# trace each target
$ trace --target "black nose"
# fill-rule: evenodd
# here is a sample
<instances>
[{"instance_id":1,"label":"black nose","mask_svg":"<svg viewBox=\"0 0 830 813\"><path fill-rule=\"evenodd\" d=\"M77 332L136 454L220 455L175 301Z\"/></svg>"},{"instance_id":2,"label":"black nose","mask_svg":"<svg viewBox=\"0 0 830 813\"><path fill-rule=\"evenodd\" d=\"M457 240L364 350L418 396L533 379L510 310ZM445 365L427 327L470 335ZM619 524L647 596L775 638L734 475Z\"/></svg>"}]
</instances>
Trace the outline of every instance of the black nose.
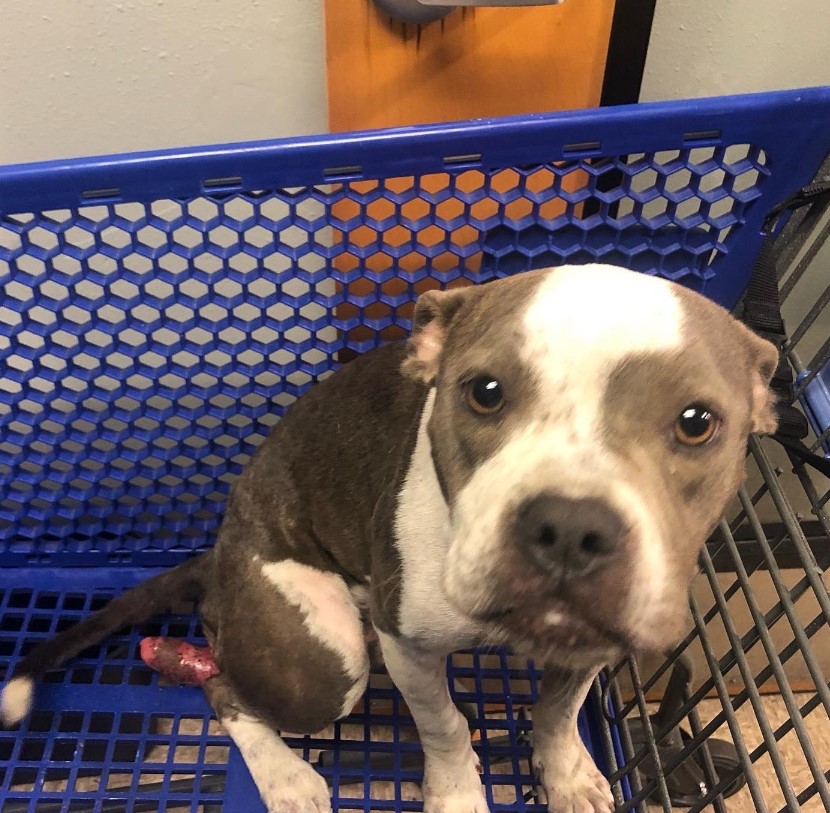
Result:
<instances>
[{"instance_id":1,"label":"black nose","mask_svg":"<svg viewBox=\"0 0 830 813\"><path fill-rule=\"evenodd\" d=\"M518 543L535 564L554 570L560 570L570 575L583 575L606 564L619 549L625 528L620 516L605 503L597 499L570 499L552 494L541 494L521 504L516 513L515 531Z\"/></svg>"}]
</instances>

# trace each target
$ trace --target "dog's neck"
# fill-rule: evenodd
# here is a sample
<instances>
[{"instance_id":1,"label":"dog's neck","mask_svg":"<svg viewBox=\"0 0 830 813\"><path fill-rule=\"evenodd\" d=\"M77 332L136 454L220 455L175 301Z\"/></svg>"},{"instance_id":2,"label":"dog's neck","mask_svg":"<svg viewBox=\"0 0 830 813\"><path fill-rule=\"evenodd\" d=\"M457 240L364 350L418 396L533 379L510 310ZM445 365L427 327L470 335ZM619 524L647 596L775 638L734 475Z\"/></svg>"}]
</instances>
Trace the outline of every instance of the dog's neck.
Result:
<instances>
[{"instance_id":1,"label":"dog's neck","mask_svg":"<svg viewBox=\"0 0 830 813\"><path fill-rule=\"evenodd\" d=\"M403 572L400 614L402 635L429 647L445 648L447 652L474 645L481 631L473 621L457 612L446 600L443 587L444 564L451 537L451 519L449 507L444 498L434 466L430 439L427 429L434 405L435 389L427 395L421 415L415 446L403 484L397 496L395 528Z\"/></svg>"}]
</instances>

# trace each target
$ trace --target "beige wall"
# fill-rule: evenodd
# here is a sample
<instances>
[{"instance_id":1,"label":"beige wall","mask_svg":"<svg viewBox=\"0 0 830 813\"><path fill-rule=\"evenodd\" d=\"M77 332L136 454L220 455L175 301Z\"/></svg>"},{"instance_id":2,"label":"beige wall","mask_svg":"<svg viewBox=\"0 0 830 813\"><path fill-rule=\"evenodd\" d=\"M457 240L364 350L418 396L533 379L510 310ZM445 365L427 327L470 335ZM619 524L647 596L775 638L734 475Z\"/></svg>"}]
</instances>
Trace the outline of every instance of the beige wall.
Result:
<instances>
[{"instance_id":1,"label":"beige wall","mask_svg":"<svg viewBox=\"0 0 830 813\"><path fill-rule=\"evenodd\" d=\"M5 163L140 149L255 139L324 131L327 124L322 0L2 0L0 12L0 163ZM822 0L659 0L643 90L643 99L663 99L830 83L830 7Z\"/></svg>"},{"instance_id":2,"label":"beige wall","mask_svg":"<svg viewBox=\"0 0 830 813\"><path fill-rule=\"evenodd\" d=\"M643 101L684 98L830 84L830 7L825 0L658 0L641 96Z\"/></svg>"},{"instance_id":3,"label":"beige wall","mask_svg":"<svg viewBox=\"0 0 830 813\"><path fill-rule=\"evenodd\" d=\"M327 121L322 13L322 0L1 0L0 19L0 164L102 153L265 138L326 130Z\"/></svg>"}]
</instances>

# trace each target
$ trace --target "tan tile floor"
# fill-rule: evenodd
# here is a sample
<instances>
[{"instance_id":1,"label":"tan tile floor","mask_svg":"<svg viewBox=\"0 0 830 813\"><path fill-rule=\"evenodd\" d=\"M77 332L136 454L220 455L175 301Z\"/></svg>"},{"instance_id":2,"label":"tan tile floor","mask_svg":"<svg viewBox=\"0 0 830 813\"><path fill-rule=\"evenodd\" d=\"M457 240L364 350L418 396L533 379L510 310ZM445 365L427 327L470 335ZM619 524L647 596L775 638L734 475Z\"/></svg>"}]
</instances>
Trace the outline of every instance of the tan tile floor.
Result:
<instances>
[{"instance_id":1,"label":"tan tile floor","mask_svg":"<svg viewBox=\"0 0 830 813\"><path fill-rule=\"evenodd\" d=\"M812 780L801 746L795 732L791 730L778 744L790 782L796 794L811 784ZM830 721L820 706L804 719L811 743L823 771L830 769ZM768 756L763 756L755 764L755 770L767 810L774 813L785 805L781 788ZM752 707L747 703L736 712L742 735L750 751L763 740ZM763 708L773 729L781 725L789 716L785 705L779 696L769 695L763 698ZM727 813L754 813L756 808L746 787L725 802ZM701 723L705 724L721 710L718 700L705 700L698 707ZM371 794L373 799L395 799L395 789L392 783L377 782L372 785ZM185 762L198 758L198 746L179 745L176 749L175 760ZM400 791L402 800L420 800L420 791L416 785L405 782ZM495 800L504 803L515 801L515 790L511 787L496 787ZM817 795L800 807L804 813L817 813L826 809ZM354 726L354 732L345 724L341 729L341 738L363 739L363 726ZM160 745L148 757L147 762L166 762L168 755L168 748ZM210 761L221 763L227 760L226 748L217 745L208 756ZM78 779L75 786L79 790L98 788L99 778ZM364 790L357 784L344 789L344 796L360 799ZM373 730L373 737L379 741L390 740L391 730L378 727ZM65 791L66 783L61 780L44 784L44 790ZM724 725L715 735L721 738L731 739L728 728ZM111 787L118 787L118 775L112 775L109 782ZM509 771L511 766L494 766L494 772ZM809 696L795 696L800 705ZM182 721L181 733L186 733L186 721ZM212 722L213 730L218 730L218 723ZM194 726L202 726L194 720ZM707 813L715 810L709 807Z\"/></svg>"},{"instance_id":2,"label":"tan tile floor","mask_svg":"<svg viewBox=\"0 0 830 813\"><path fill-rule=\"evenodd\" d=\"M813 780L800 743L794 731L790 731L777 744L791 785L796 795L812 784ZM830 768L830 720L821 705L805 718L805 727L820 767L826 773ZM784 808L785 802L781 787L769 757L765 755L755 763L754 769L767 810L773 813ZM764 740L754 711L748 701L735 713L742 737L750 752ZM762 699L763 709L773 731L789 718L788 710L779 695L767 695ZM756 808L747 786L725 801L725 807L728 813L755 813ZM715 717L722 710L718 700L705 700L697 707L703 725ZM815 796L800 807L803 813L816 813L826 810L819 796ZM714 736L731 741L729 729L724 724ZM795 695L800 707L811 695ZM707 807L705 813L713 813L714 807Z\"/></svg>"}]
</instances>

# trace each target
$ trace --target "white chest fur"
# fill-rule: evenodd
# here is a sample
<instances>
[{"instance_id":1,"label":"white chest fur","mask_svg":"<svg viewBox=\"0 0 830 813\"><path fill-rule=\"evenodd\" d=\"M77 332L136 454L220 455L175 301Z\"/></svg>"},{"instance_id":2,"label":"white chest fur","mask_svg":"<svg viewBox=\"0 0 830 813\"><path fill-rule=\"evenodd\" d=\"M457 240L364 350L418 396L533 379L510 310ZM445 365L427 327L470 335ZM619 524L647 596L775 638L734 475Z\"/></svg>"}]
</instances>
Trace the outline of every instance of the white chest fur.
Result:
<instances>
[{"instance_id":1,"label":"white chest fur","mask_svg":"<svg viewBox=\"0 0 830 813\"><path fill-rule=\"evenodd\" d=\"M434 469L427 427L432 412L435 393L434 389L427 398L421 418L416 444L410 465L398 498L395 522L395 528L402 566L402 586L399 616L401 635L426 648L449 652L474 645L481 631L474 621L458 612L447 601L442 585L447 551L451 536L450 510L443 498Z\"/></svg>"}]
</instances>

